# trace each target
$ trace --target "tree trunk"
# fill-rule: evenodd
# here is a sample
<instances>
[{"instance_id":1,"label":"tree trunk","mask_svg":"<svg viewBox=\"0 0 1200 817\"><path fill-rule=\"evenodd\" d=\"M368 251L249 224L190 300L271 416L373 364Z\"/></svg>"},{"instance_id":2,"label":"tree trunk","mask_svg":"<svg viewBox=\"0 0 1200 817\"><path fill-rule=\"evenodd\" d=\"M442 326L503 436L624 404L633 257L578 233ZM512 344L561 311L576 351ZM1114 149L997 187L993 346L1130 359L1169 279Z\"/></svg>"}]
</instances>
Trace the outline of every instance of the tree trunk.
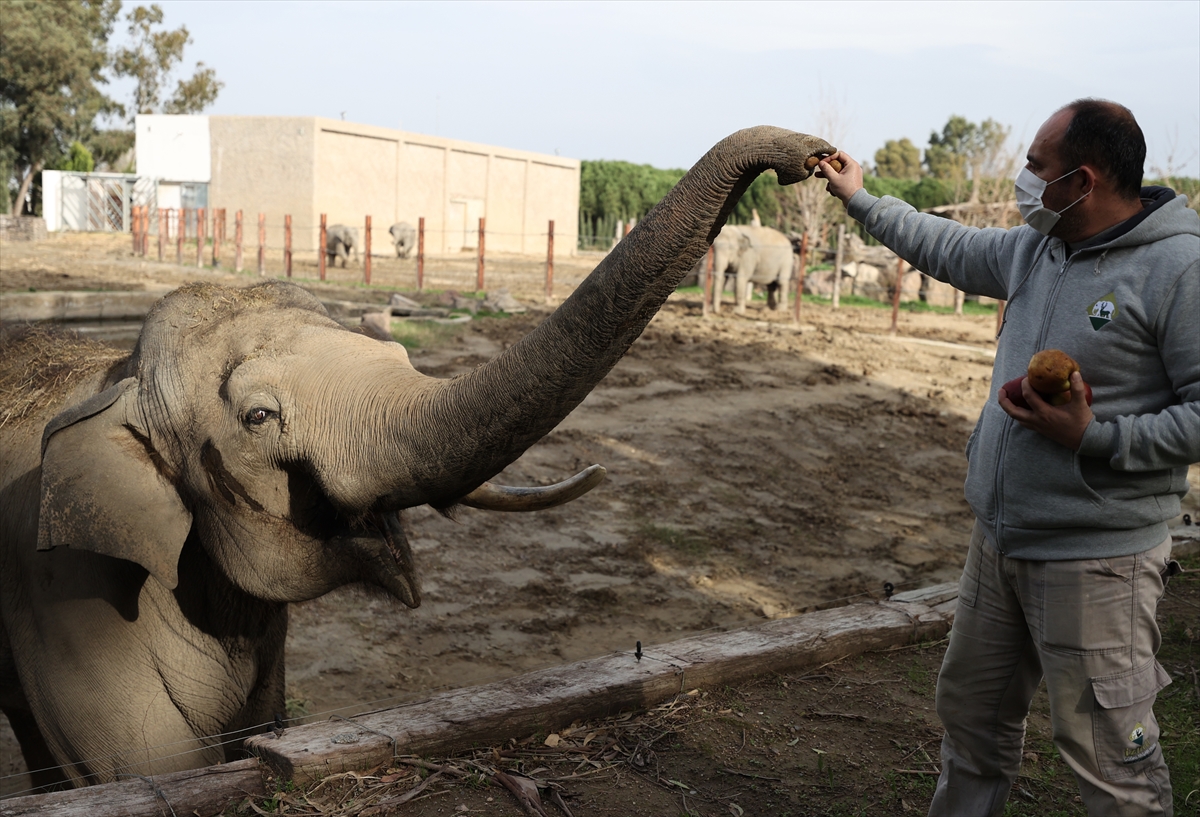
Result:
<instances>
[{"instance_id":1,"label":"tree trunk","mask_svg":"<svg viewBox=\"0 0 1200 817\"><path fill-rule=\"evenodd\" d=\"M25 198L30 188L33 176L41 169L41 162L32 164L20 183L16 196L10 211L15 217L24 214L20 211L23 207Z\"/></svg>"}]
</instances>

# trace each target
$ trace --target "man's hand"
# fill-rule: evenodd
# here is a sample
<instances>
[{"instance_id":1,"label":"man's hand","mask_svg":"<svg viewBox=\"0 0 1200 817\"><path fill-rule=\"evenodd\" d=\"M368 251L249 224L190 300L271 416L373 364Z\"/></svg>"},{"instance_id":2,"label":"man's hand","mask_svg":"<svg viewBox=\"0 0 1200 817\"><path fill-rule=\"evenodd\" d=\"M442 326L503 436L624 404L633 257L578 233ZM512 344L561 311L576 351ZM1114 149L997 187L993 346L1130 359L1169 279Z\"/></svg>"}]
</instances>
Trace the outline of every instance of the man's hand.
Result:
<instances>
[{"instance_id":1,"label":"man's hand","mask_svg":"<svg viewBox=\"0 0 1200 817\"><path fill-rule=\"evenodd\" d=\"M1072 400L1063 406L1053 406L1045 401L1030 385L1027 377L1021 380L1022 395L1031 409L1027 410L1018 407L1011 402L1003 388L999 392L999 402L1004 411L1026 428L1037 432L1075 451L1079 449L1084 433L1094 416L1091 408L1087 405L1083 380L1079 372L1073 372L1070 378Z\"/></svg>"},{"instance_id":2,"label":"man's hand","mask_svg":"<svg viewBox=\"0 0 1200 817\"><path fill-rule=\"evenodd\" d=\"M817 178L827 179L826 191L841 200L845 205L857 191L863 187L863 171L861 165L842 150L835 154L824 158L819 162L818 169L814 174ZM829 163L829 159L837 159L842 165L842 171L836 171Z\"/></svg>"}]
</instances>

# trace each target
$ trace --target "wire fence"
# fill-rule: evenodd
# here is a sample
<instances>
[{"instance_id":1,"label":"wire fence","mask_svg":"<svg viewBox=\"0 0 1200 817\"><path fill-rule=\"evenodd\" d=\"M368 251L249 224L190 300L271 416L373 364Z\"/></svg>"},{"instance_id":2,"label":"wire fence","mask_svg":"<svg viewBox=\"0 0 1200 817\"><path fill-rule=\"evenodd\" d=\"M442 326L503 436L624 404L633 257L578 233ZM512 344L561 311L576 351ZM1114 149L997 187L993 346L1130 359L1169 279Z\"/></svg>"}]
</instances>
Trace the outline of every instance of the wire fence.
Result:
<instances>
[{"instance_id":1,"label":"wire fence","mask_svg":"<svg viewBox=\"0 0 1200 817\"><path fill-rule=\"evenodd\" d=\"M555 220L548 220L545 231L519 232L489 229L483 216L465 246L448 252L426 252L426 246L444 246L443 236L463 237L463 231L426 227L424 218L393 235L386 229L382 237L368 214L361 225L333 225L324 213L317 224L305 224L285 214L282 225L268 224L265 214L228 213L224 208L156 208L144 204L131 208L131 248L135 255L195 267L231 268L235 271L368 285L381 284L417 289L455 289L485 291L496 272L505 284L516 266L528 275L529 255L502 251L488 255L487 239L508 238L508 246L535 239L546 247L541 287L548 302L554 298L556 265L567 267L566 285L574 286L590 269L586 251L579 259L555 246ZM316 238L312 249L295 249L299 236Z\"/></svg>"},{"instance_id":2,"label":"wire fence","mask_svg":"<svg viewBox=\"0 0 1200 817\"><path fill-rule=\"evenodd\" d=\"M137 761L114 767L113 772L116 777L139 775L132 771L145 762L161 761L209 751L241 742L250 735L264 733L273 728L286 727L315 722L323 718L330 720L363 716L381 710L413 705L428 700L433 694L459 688L453 685L441 685L405 694L360 702L287 718L281 716L269 721L230 731L160 744L139 747L138 753L147 753L149 761ZM916 578L903 582L884 584L883 593L867 591L827 600L811 606L805 613L840 606L857 599L888 599L896 590L929 581L927 578ZM0 790L5 789L5 784L29 775L59 771L83 764L94 768L98 762L130 757L132 752L91 757L78 762L47 767L0 776ZM0 794L0 801L11 798L37 793L39 789L31 787ZM202 745L161 755L149 753L196 742ZM560 666L561 662L549 661L526 671L535 672ZM636 651L651 646L665 647L669 642L655 645L638 641ZM713 627L693 632L691 636L717 631L722 627ZM635 649L617 653L635 655Z\"/></svg>"}]
</instances>

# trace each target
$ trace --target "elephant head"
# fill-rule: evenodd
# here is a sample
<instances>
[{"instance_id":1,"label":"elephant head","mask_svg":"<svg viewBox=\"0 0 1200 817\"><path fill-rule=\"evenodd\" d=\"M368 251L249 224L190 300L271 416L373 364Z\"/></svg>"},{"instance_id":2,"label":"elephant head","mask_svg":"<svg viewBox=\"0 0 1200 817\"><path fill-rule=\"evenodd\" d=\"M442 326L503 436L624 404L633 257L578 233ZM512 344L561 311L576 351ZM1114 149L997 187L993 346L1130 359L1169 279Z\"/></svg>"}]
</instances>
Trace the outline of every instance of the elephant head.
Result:
<instances>
[{"instance_id":1,"label":"elephant head","mask_svg":"<svg viewBox=\"0 0 1200 817\"><path fill-rule=\"evenodd\" d=\"M718 233L736 201L760 172L773 167L784 184L807 178L806 158L835 150L824 140L767 126L737 132L715 146L549 318L516 345L467 375L444 381L414 370L403 347L350 332L332 320L315 298L295 286L275 281L242 290L191 284L166 297L151 311L129 362L99 395L57 417L45 430L39 549L70 545L137 562L168 589L179 581L177 565L186 543L193 541L236 587L257 599L284 602L312 599L348 582L376 585L412 607L421 600L399 512L424 503L445 511L460 502L482 507L538 506L546 500L521 496L511 502L485 483L556 426L612 368Z\"/></svg>"}]
</instances>

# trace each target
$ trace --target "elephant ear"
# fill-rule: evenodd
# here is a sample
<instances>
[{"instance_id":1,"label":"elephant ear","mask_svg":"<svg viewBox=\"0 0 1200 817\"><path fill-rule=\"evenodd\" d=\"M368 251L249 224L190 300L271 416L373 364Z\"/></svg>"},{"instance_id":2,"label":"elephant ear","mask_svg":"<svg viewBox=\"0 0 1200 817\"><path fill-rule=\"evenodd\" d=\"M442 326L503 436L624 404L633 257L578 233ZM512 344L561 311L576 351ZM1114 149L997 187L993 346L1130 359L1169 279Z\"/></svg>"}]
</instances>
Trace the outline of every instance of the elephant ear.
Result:
<instances>
[{"instance_id":1,"label":"elephant ear","mask_svg":"<svg viewBox=\"0 0 1200 817\"><path fill-rule=\"evenodd\" d=\"M178 584L178 559L193 520L175 488L156 465L157 455L143 429L133 420L138 381L131 377L55 417L44 429L38 549L47 550L64 545L139 563L165 587L173 590Z\"/></svg>"}]
</instances>

